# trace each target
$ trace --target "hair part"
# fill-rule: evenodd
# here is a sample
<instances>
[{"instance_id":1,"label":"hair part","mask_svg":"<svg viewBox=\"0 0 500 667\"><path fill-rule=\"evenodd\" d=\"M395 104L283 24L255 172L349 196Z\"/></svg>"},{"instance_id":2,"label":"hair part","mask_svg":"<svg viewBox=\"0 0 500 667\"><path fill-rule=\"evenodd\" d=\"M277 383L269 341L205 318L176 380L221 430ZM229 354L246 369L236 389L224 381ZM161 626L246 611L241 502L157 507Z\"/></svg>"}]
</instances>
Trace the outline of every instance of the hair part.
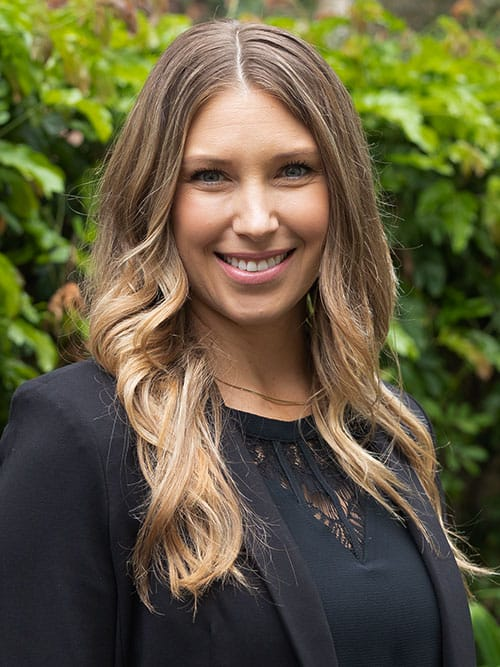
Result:
<instances>
[{"instance_id":1,"label":"hair part","mask_svg":"<svg viewBox=\"0 0 500 667\"><path fill-rule=\"evenodd\" d=\"M405 497L399 481L386 464L354 437L349 427L349 414L387 432L392 445L413 466L438 516L442 517L433 444L426 426L380 382L379 357L394 308L395 279L387 244L377 209L370 159L361 126L350 97L337 76L312 47L294 35L268 25L239 23L225 20L194 26L174 41L152 71L110 155L100 189L99 232L93 255L93 276L90 282L90 349L98 363L117 378L117 393L136 435L138 460L149 489L133 557L133 567L138 593L149 607L149 579L152 574L168 584L175 598L190 593L195 601L214 581L227 578L244 581L238 559L252 519L234 485L221 453L220 398L204 347L192 334L185 310L189 287L176 247L170 217L188 131L197 112L215 95L236 85L255 88L275 97L308 128L318 145L329 190L330 218L318 281L312 291L311 352L315 382L312 409L319 432L333 450L340 465L357 484L391 511L403 510L425 533L425 529Z\"/></svg>"}]
</instances>

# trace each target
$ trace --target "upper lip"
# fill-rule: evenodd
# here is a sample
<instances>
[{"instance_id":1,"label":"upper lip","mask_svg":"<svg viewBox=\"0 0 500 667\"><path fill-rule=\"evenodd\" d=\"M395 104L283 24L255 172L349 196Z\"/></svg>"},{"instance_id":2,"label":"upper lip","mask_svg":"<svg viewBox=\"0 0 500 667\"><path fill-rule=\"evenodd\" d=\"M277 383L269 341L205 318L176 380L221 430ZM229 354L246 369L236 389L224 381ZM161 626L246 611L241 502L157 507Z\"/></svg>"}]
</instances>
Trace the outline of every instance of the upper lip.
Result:
<instances>
[{"instance_id":1,"label":"upper lip","mask_svg":"<svg viewBox=\"0 0 500 667\"><path fill-rule=\"evenodd\" d=\"M287 254L293 251L295 248L289 248L287 249L279 249L256 253L246 252L216 252L217 255L239 259L248 261L249 260L255 260L253 261L263 260L278 256L278 255Z\"/></svg>"}]
</instances>

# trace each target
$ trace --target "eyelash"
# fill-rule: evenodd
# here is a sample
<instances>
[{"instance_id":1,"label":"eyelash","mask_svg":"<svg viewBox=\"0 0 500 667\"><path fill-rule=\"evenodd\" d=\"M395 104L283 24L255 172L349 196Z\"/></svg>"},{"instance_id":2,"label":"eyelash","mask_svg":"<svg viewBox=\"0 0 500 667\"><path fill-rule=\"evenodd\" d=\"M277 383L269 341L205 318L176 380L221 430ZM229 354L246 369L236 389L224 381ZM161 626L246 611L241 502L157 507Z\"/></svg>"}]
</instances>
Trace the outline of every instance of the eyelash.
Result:
<instances>
[{"instance_id":1,"label":"eyelash","mask_svg":"<svg viewBox=\"0 0 500 667\"><path fill-rule=\"evenodd\" d=\"M281 171L284 171L290 167L298 167L303 169L307 172L311 172L311 166L306 163L307 162L299 161L291 161L282 167Z\"/></svg>"},{"instance_id":2,"label":"eyelash","mask_svg":"<svg viewBox=\"0 0 500 667\"><path fill-rule=\"evenodd\" d=\"M213 168L215 169L207 168L201 168L192 173L190 177L190 180L194 181L200 179L200 178L203 174L210 173L219 174L223 174L223 172L219 169ZM219 181L214 181L212 182L216 183Z\"/></svg>"},{"instance_id":3,"label":"eyelash","mask_svg":"<svg viewBox=\"0 0 500 667\"><path fill-rule=\"evenodd\" d=\"M216 174L220 175L224 175L224 172L222 170L215 168L201 168L192 173L190 177L190 181L201 180L201 175L208 173ZM303 168L306 172L310 172L313 168L305 162L301 161L290 161L284 165L280 168L280 172L284 172L286 170L291 167ZM221 181L205 181L205 183L211 183L216 184ZM294 177L299 178L300 176Z\"/></svg>"}]
</instances>

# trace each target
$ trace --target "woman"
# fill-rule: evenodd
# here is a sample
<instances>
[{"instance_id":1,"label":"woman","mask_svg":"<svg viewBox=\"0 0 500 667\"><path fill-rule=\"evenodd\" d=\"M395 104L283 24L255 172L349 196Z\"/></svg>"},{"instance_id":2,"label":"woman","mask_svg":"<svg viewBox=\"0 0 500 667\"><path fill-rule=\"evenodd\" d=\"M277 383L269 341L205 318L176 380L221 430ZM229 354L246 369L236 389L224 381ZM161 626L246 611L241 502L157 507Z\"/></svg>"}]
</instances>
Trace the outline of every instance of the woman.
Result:
<instances>
[{"instance_id":1,"label":"woman","mask_svg":"<svg viewBox=\"0 0 500 667\"><path fill-rule=\"evenodd\" d=\"M1 446L2 474L0 483L2 575L0 626L3 665L140 666L248 665L469 667L475 664L467 601L452 547L443 526L433 444L426 417L412 399L380 383L378 359L392 313L395 289L388 249L377 212L366 145L349 96L333 72L311 47L286 32L267 26L221 21L193 27L171 44L151 74L108 161L100 195L99 229L90 294L90 348L93 358L27 383L17 392ZM462 569L468 565L455 548Z\"/></svg>"}]
</instances>

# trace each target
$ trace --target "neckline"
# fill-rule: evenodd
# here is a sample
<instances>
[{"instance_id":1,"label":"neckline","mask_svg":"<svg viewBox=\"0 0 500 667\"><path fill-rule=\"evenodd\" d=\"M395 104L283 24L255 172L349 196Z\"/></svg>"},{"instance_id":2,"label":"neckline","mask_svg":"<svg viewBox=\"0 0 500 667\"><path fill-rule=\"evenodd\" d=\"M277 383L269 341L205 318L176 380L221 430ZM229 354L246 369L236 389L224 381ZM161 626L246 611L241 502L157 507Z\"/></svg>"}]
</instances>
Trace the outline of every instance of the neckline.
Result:
<instances>
[{"instance_id":1,"label":"neckline","mask_svg":"<svg viewBox=\"0 0 500 667\"><path fill-rule=\"evenodd\" d=\"M297 420L287 421L266 417L242 411L225 406L229 418L236 423L240 430L247 435L254 436L264 440L296 441L300 439L306 439L318 435L312 415Z\"/></svg>"}]
</instances>

